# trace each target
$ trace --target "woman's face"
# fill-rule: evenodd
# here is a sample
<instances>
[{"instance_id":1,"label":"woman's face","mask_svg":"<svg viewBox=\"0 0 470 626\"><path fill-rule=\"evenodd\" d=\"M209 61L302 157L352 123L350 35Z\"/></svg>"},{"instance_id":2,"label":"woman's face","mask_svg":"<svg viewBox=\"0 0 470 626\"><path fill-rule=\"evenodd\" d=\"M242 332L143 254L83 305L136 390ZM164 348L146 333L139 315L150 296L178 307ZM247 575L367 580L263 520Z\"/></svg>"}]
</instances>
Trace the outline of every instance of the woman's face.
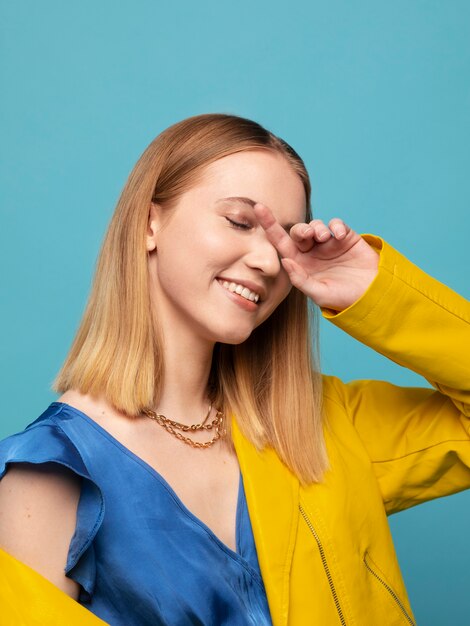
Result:
<instances>
[{"instance_id":1,"label":"woman's face","mask_svg":"<svg viewBox=\"0 0 470 626\"><path fill-rule=\"evenodd\" d=\"M203 341L236 344L243 342L259 324L263 322L289 293L291 286L287 275L280 262L277 252L256 220L252 206L257 201L269 207L279 222L288 229L295 223L304 221L306 216L306 200L302 181L283 156L262 149L237 153L220 159L207 167L200 182L180 197L175 207L163 212L159 207L152 207L147 242L152 299L165 336L170 335L182 338L190 335Z\"/></svg>"}]
</instances>

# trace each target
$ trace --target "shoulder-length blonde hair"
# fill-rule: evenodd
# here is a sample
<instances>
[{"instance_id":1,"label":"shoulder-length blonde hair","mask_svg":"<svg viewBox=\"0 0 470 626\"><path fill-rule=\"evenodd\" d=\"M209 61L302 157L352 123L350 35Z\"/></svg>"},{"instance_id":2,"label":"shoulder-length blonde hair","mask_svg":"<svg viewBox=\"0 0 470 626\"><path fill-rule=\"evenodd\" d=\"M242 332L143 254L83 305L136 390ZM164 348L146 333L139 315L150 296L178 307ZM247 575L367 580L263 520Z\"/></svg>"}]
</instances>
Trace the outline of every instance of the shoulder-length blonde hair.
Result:
<instances>
[{"instance_id":1,"label":"shoulder-length blonde hair","mask_svg":"<svg viewBox=\"0 0 470 626\"><path fill-rule=\"evenodd\" d=\"M77 334L66 359L53 384L54 390L62 393L71 389L96 396L102 394L117 409L131 416L137 415L158 403L164 366L163 362L161 330L150 303L147 257L145 241L150 207L152 202L166 210L200 178L207 165L223 157L241 151L264 149L281 154L299 176L305 189L307 212L310 220L310 181L303 161L288 144L253 121L226 114L207 114L188 118L166 129L147 148L133 169L123 190L103 243L90 296ZM327 465L321 414L321 380L312 351L310 310L306 297L295 287L269 318L241 345L217 344L214 353L209 387L216 404L227 416L234 414L244 435L258 448L272 446L287 466L304 482L320 481Z\"/></svg>"}]
</instances>

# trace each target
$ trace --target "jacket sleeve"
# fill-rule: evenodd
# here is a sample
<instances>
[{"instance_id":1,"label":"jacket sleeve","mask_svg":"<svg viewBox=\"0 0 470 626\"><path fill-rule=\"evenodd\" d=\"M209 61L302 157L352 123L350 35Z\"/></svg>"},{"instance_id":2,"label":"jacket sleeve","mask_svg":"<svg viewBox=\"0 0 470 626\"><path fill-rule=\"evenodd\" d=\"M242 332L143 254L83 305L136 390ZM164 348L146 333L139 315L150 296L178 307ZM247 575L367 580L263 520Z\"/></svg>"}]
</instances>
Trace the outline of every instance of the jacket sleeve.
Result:
<instances>
[{"instance_id":1,"label":"jacket sleeve","mask_svg":"<svg viewBox=\"0 0 470 626\"><path fill-rule=\"evenodd\" d=\"M12 556L0 549L0 623L34 626L64 626L105 626L106 622L101 620L31 568L17 560Z\"/></svg>"},{"instance_id":2,"label":"jacket sleeve","mask_svg":"<svg viewBox=\"0 0 470 626\"><path fill-rule=\"evenodd\" d=\"M408 508L421 502L462 490L470 486L470 303L450 289L424 273L381 239L370 235L363 236L380 254L379 273L364 295L355 303L340 313L324 310L323 316L353 337L399 364L416 372L428 380L433 388L405 388L378 381L357 381L345 384L337 379L326 377L324 393L343 405L367 451L378 479L388 514Z\"/></svg>"}]
</instances>

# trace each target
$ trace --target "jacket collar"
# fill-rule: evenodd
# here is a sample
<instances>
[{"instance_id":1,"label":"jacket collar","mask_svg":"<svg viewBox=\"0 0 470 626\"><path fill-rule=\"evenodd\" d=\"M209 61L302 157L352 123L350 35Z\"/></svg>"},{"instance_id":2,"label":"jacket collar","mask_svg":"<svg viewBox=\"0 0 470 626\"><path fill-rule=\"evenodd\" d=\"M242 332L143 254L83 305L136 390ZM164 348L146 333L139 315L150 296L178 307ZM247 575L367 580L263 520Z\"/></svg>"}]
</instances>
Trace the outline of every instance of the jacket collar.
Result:
<instances>
[{"instance_id":1,"label":"jacket collar","mask_svg":"<svg viewBox=\"0 0 470 626\"><path fill-rule=\"evenodd\" d=\"M242 475L246 498L261 571L274 626L285 626L288 620L289 602L289 583L292 558L297 530L299 495L299 481L281 461L273 449L269 448L259 451L246 439L233 419L232 435Z\"/></svg>"}]
</instances>

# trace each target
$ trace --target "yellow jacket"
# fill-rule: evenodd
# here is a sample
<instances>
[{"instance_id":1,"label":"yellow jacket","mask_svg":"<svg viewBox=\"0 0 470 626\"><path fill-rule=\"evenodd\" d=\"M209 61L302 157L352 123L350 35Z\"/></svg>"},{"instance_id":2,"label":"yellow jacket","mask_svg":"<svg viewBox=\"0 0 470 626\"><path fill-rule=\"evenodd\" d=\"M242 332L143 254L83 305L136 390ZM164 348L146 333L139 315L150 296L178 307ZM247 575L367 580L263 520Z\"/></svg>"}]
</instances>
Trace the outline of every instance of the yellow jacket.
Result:
<instances>
[{"instance_id":1,"label":"yellow jacket","mask_svg":"<svg viewBox=\"0 0 470 626\"><path fill-rule=\"evenodd\" d=\"M323 484L302 486L271 450L257 452L235 426L234 440L243 476L250 516L274 626L391 626L415 623L397 561L386 516L425 501L470 487L470 305L467 301L424 273L380 239L366 235L368 242L381 251L379 274L362 298L338 315L324 311L325 316L352 336L398 363L418 372L431 382L435 389L400 388L380 381L362 381L346 384L332 377L324 377L324 403L327 443L331 467Z\"/></svg>"},{"instance_id":2,"label":"yellow jacket","mask_svg":"<svg viewBox=\"0 0 470 626\"><path fill-rule=\"evenodd\" d=\"M366 235L366 240L380 251L379 274L362 298L337 316L325 311L323 315L354 337L402 365L422 374L436 389L401 388L379 381L362 381L346 384L332 377L324 377L325 429L331 468L322 484L302 486L270 449L259 452L244 438L234 422L234 441L243 477L252 526L274 626L387 626L415 624L395 554L386 515L425 501L470 487L470 369L468 361L470 342L470 303L417 268L380 239ZM31 626L37 624L100 624L104 623L33 571L0 550L0 600L2 624Z\"/></svg>"},{"instance_id":3,"label":"yellow jacket","mask_svg":"<svg viewBox=\"0 0 470 626\"><path fill-rule=\"evenodd\" d=\"M97 617L39 574L4 551L0 549L0 626L106 626L106 623Z\"/></svg>"}]
</instances>

